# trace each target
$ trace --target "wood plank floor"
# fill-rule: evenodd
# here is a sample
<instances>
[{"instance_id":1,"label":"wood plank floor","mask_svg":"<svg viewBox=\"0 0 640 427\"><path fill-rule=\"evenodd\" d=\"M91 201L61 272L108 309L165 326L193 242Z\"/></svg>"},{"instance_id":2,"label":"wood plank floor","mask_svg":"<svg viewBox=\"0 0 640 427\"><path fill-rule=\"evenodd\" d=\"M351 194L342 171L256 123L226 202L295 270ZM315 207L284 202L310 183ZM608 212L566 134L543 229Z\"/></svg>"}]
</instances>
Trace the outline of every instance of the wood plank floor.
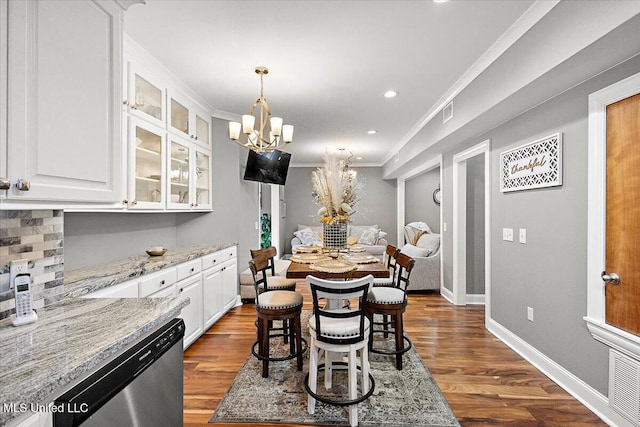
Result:
<instances>
[{"instance_id":1,"label":"wood plank floor","mask_svg":"<svg viewBox=\"0 0 640 427\"><path fill-rule=\"evenodd\" d=\"M405 329L444 394L460 423L464 426L502 425L523 427L532 426L567 426L606 425L594 414L485 329L483 306L455 307L438 294L410 294L405 320ZM204 426L224 395L249 352L255 337L255 312L252 304L246 304L232 310L211 328L185 352L184 367L184 426ZM302 281L297 288L305 295L305 308L310 308L311 298ZM251 426L268 426L272 424L253 424ZM273 424L280 427L288 426L284 424ZM239 427L246 424L233 424Z\"/></svg>"}]
</instances>

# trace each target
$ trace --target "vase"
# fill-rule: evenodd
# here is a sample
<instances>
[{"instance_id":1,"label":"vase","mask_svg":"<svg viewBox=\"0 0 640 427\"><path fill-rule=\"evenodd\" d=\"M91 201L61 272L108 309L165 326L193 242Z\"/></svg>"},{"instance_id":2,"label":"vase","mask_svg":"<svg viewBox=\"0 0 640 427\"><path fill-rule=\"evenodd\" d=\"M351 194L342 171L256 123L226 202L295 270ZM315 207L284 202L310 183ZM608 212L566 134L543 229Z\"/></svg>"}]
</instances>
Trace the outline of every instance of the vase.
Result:
<instances>
[{"instance_id":1,"label":"vase","mask_svg":"<svg viewBox=\"0 0 640 427\"><path fill-rule=\"evenodd\" d=\"M327 223L323 224L323 242L325 248L338 249L345 249L347 246L347 223L338 221L330 224Z\"/></svg>"}]
</instances>

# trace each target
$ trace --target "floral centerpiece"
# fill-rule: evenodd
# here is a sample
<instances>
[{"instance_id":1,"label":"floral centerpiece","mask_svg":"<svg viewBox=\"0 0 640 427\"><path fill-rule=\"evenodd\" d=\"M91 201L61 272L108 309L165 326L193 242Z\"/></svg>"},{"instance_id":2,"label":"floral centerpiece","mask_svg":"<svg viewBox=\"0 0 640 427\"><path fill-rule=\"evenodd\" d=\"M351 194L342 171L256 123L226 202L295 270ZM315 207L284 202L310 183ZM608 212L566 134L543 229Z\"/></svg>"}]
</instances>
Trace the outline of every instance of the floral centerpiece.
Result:
<instances>
[{"instance_id":1,"label":"floral centerpiece","mask_svg":"<svg viewBox=\"0 0 640 427\"><path fill-rule=\"evenodd\" d=\"M346 248L346 237L347 229L346 225L356 211L356 207L360 199L359 194L361 186L354 171L349 169L346 159L342 156L327 154L324 160L324 166L312 172L313 197L316 203L321 206L318 212L323 227L325 247Z\"/></svg>"}]
</instances>

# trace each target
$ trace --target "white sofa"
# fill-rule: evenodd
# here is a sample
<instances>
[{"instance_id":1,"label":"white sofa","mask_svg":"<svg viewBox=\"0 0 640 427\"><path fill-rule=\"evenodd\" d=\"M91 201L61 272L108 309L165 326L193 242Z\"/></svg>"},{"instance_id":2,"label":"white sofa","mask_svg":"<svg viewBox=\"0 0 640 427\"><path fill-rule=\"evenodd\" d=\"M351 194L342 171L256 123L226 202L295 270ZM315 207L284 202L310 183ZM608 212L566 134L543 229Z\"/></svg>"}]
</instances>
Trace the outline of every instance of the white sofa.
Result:
<instances>
[{"instance_id":1,"label":"white sofa","mask_svg":"<svg viewBox=\"0 0 640 427\"><path fill-rule=\"evenodd\" d=\"M362 237L365 232L372 229L379 229L378 225L353 225L349 224L347 227L348 243L355 244L364 247L366 252L381 259L385 252L386 247L388 243L385 237L388 233L380 231L372 244L367 244L362 242ZM320 236L323 230L322 225L314 225L312 226L299 224L291 243L293 253L296 253L296 248L300 246L317 245L322 245L322 240ZM316 234L312 239L305 242L302 241L302 238L307 237L300 234L301 230L309 229Z\"/></svg>"},{"instance_id":2,"label":"white sofa","mask_svg":"<svg viewBox=\"0 0 640 427\"><path fill-rule=\"evenodd\" d=\"M410 283L408 291L429 290L440 290L440 235L435 233L427 232L431 228L418 226L414 223L404 226L404 231L406 244L401 248L401 252L411 257L416 261L410 277ZM422 235L416 240L418 234Z\"/></svg>"}]
</instances>

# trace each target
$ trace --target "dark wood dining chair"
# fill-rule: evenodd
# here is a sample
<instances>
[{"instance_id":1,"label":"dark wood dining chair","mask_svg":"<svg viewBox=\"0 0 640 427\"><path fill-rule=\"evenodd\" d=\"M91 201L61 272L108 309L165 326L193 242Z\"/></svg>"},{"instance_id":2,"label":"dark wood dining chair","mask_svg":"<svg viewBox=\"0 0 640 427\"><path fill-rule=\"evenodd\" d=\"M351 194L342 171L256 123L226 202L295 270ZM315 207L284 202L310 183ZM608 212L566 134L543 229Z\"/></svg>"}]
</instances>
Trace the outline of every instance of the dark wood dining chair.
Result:
<instances>
[{"instance_id":1,"label":"dark wood dining chair","mask_svg":"<svg viewBox=\"0 0 640 427\"><path fill-rule=\"evenodd\" d=\"M374 278L374 286L394 286L395 261L396 263L397 254L401 251L395 246L391 245L387 245L385 251L383 262L389 271L388 277L382 278Z\"/></svg>"},{"instance_id":2,"label":"dark wood dining chair","mask_svg":"<svg viewBox=\"0 0 640 427\"><path fill-rule=\"evenodd\" d=\"M262 377L269 377L269 361L281 361L297 358L297 370L301 372L303 364L302 354L307 350L307 341L302 338L300 317L303 304L303 298L301 294L295 291L278 289L270 289L267 283L268 258L258 257L250 259L249 266L254 279L255 299L255 307L257 315L257 338L252 347L252 354L262 361ZM270 355L270 340L279 337L286 338L289 344L289 353L283 356ZM283 328L274 328L274 321L282 321Z\"/></svg>"},{"instance_id":3,"label":"dark wood dining chair","mask_svg":"<svg viewBox=\"0 0 640 427\"><path fill-rule=\"evenodd\" d=\"M407 303L407 289L409 285L409 278L415 262L412 258L399 252L396 259L393 286L373 287L367 297L366 313L372 325L370 333L369 350L374 353L396 356L396 369L402 370L402 355L408 351L412 346L410 339L404 334L403 316ZM373 333L383 333L385 338L391 333L395 338L395 350L391 351L373 348ZM382 322L374 322L374 315L380 315L384 318ZM376 330L373 326L381 326L384 328Z\"/></svg>"},{"instance_id":4,"label":"dark wood dining chair","mask_svg":"<svg viewBox=\"0 0 640 427\"><path fill-rule=\"evenodd\" d=\"M272 246L268 248L258 249L250 249L251 257L252 258L262 257L268 259L268 265L266 270L265 270L267 278L266 285L270 290L288 290L295 291L296 287L296 279L288 279L282 276L277 276L275 273L275 258L277 255L277 249ZM260 292L262 292L264 288L260 287Z\"/></svg>"}]
</instances>

